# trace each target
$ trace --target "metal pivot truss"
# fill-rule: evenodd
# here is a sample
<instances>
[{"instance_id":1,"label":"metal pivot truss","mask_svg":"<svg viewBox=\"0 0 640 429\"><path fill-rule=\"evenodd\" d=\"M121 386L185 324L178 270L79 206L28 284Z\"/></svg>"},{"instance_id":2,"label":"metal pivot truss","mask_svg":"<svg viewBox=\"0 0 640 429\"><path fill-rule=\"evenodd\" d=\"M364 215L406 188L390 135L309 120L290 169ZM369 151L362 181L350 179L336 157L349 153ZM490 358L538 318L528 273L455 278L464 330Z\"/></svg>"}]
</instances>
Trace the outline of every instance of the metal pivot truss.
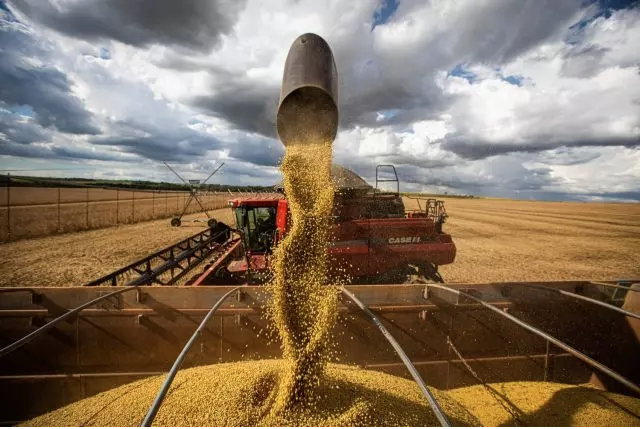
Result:
<instances>
[{"instance_id":1,"label":"metal pivot truss","mask_svg":"<svg viewBox=\"0 0 640 429\"><path fill-rule=\"evenodd\" d=\"M161 285L173 285L203 260L217 253L224 253L228 247L239 239L231 240L231 231L227 228L219 229L211 228L202 231L168 247L91 282L86 286Z\"/></svg>"},{"instance_id":2,"label":"metal pivot truss","mask_svg":"<svg viewBox=\"0 0 640 429\"><path fill-rule=\"evenodd\" d=\"M183 208L182 212L171 220L171 225L177 227L181 226L181 221L192 201L195 201L210 220L210 227L211 225L211 217L201 201L200 201L198 192L200 187L206 183L224 164L224 161L216 168L215 168L211 174L201 181L197 180L186 180L175 171L168 163L164 162L164 165L180 179L189 189L189 196Z\"/></svg>"}]
</instances>

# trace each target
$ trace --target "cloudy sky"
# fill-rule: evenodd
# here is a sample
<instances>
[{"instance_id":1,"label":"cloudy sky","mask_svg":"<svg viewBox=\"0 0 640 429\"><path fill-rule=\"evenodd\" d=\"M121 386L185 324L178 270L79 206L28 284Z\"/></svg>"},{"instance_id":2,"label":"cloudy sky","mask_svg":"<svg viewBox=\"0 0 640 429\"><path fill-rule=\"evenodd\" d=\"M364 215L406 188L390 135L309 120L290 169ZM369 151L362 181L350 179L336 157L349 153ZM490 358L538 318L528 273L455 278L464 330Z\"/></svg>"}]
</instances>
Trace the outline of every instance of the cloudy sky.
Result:
<instances>
[{"instance_id":1,"label":"cloudy sky","mask_svg":"<svg viewBox=\"0 0 640 429\"><path fill-rule=\"evenodd\" d=\"M213 181L230 184L272 184L280 180L277 166L284 149L276 137L274 120L285 56L293 40L304 32L316 32L328 41L334 52L340 78L340 130L334 146L334 159L372 181L377 163L395 163L404 190L559 200L640 201L640 5L637 1L535 0L372 0L319 2L315 0L0 0L0 169L43 175L173 180L161 161L168 161L189 178L204 177L216 161L226 163Z\"/></svg>"}]
</instances>

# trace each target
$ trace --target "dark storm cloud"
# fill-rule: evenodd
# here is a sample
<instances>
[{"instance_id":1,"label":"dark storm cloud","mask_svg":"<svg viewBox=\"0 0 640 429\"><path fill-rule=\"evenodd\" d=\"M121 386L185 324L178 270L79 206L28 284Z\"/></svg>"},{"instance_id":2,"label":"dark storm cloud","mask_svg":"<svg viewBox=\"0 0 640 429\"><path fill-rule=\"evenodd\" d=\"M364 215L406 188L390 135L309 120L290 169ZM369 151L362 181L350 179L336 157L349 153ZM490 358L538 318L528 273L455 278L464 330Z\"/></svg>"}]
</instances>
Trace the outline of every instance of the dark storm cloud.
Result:
<instances>
[{"instance_id":1,"label":"dark storm cloud","mask_svg":"<svg viewBox=\"0 0 640 429\"><path fill-rule=\"evenodd\" d=\"M284 146L277 140L255 136L252 138L247 138L233 144L229 145L229 156L239 160L248 162L258 166L274 167L278 165L284 154Z\"/></svg>"},{"instance_id":2,"label":"dark storm cloud","mask_svg":"<svg viewBox=\"0 0 640 429\"><path fill-rule=\"evenodd\" d=\"M71 88L72 83L65 73L45 63L48 54L47 47L43 46L34 39L30 32L18 23L0 19L0 83L0 101L7 105L21 106L26 105L30 106L35 114L35 121L44 127L54 127L63 132L77 134L97 134L101 131L92 124L92 115L85 108L83 102L74 95ZM35 66L26 59L30 57L36 57L45 64Z\"/></svg>"},{"instance_id":3,"label":"dark storm cloud","mask_svg":"<svg viewBox=\"0 0 640 429\"><path fill-rule=\"evenodd\" d=\"M597 193L590 193L586 195L594 197L600 197L604 199L632 200L640 202L640 189L630 191L622 192Z\"/></svg>"},{"instance_id":4,"label":"dark storm cloud","mask_svg":"<svg viewBox=\"0 0 640 429\"><path fill-rule=\"evenodd\" d=\"M461 162L453 156L445 159L436 159L423 157L403 155L393 155L385 158L385 162L400 166L412 166L422 168L438 168L452 166L459 164Z\"/></svg>"},{"instance_id":5,"label":"dark storm cloud","mask_svg":"<svg viewBox=\"0 0 640 429\"><path fill-rule=\"evenodd\" d=\"M410 166L405 166L398 170L402 182L429 186L444 187L459 190L465 193L489 195L493 192L506 194L518 191L540 191L563 183L563 179L554 177L550 168L530 168L523 165L521 159L501 157L483 165L484 174L479 174L473 169L461 169L457 167L448 167L429 169L422 169Z\"/></svg>"},{"instance_id":6,"label":"dark storm cloud","mask_svg":"<svg viewBox=\"0 0 640 429\"><path fill-rule=\"evenodd\" d=\"M134 155L112 151L106 152L99 152L84 148L77 148L65 146L54 146L52 149L53 156L57 158L74 159L85 159L103 161L132 162L139 162L141 159Z\"/></svg>"},{"instance_id":7,"label":"dark storm cloud","mask_svg":"<svg viewBox=\"0 0 640 429\"><path fill-rule=\"evenodd\" d=\"M111 134L107 136L97 136L90 139L90 143L102 146L114 146L125 152L141 156L145 158L160 161L167 161L186 162L194 158L200 158L206 155L208 151L217 149L221 147L221 142L212 136L184 126L176 125L170 128L163 127L159 124L141 123L129 119L129 121L121 121L111 124Z\"/></svg>"},{"instance_id":8,"label":"dark storm cloud","mask_svg":"<svg viewBox=\"0 0 640 429\"><path fill-rule=\"evenodd\" d=\"M100 152L85 148L81 148L70 146L51 145L45 146L38 146L31 144L22 144L11 141L5 141L0 144L0 155L4 155L28 158L34 158L54 160L58 159L69 160L86 160L105 161L128 162L139 162L140 158L127 154L122 154L115 152Z\"/></svg>"},{"instance_id":9,"label":"dark storm cloud","mask_svg":"<svg viewBox=\"0 0 640 429\"><path fill-rule=\"evenodd\" d=\"M279 88L262 82L257 82L242 78L231 77L227 74L218 74L215 81L212 95L203 95L194 97L191 101L192 106L204 112L226 120L237 129L261 134L268 137L276 137L275 118L279 94Z\"/></svg>"},{"instance_id":10,"label":"dark storm cloud","mask_svg":"<svg viewBox=\"0 0 640 429\"><path fill-rule=\"evenodd\" d=\"M271 173L263 168L258 167L249 163L235 163L232 161L225 161L225 165L223 166L221 171L226 177L243 176L265 180L262 182L257 182L267 186L274 184L280 180L280 176L277 172Z\"/></svg>"},{"instance_id":11,"label":"dark storm cloud","mask_svg":"<svg viewBox=\"0 0 640 429\"><path fill-rule=\"evenodd\" d=\"M134 46L147 46L153 44L159 44L182 47L200 51L210 51L219 41L221 36L231 31L238 14L244 7L246 1L224 0L98 0L67 1L62 2L58 5L50 0L13 0L12 4L31 20L36 21L68 36L88 40L112 39Z\"/></svg>"},{"instance_id":12,"label":"dark storm cloud","mask_svg":"<svg viewBox=\"0 0 640 429\"><path fill-rule=\"evenodd\" d=\"M378 87L374 87L368 91L354 94L346 86L343 91L344 98L341 102L340 109L340 124L342 129L348 129L358 125L372 128L389 125L406 125L415 122L433 118L443 111L454 98L445 96L431 81L418 91L409 84L400 82ZM394 115L381 121L378 118L378 112L394 111Z\"/></svg>"},{"instance_id":13,"label":"dark storm cloud","mask_svg":"<svg viewBox=\"0 0 640 429\"><path fill-rule=\"evenodd\" d=\"M545 164L550 165L571 166L585 164L590 162L600 157L601 153L585 153L576 148L561 147L554 150L540 152L537 157L539 161Z\"/></svg>"},{"instance_id":14,"label":"dark storm cloud","mask_svg":"<svg viewBox=\"0 0 640 429\"><path fill-rule=\"evenodd\" d=\"M0 102L0 133L4 134L6 140L20 144L28 144L34 142L44 142L52 140L49 133L38 124L31 120L19 117L19 114L11 113L6 109L9 107Z\"/></svg>"},{"instance_id":15,"label":"dark storm cloud","mask_svg":"<svg viewBox=\"0 0 640 429\"><path fill-rule=\"evenodd\" d=\"M275 117L278 104L280 88L272 83L252 80L241 74L227 70L222 67L197 61L189 57L182 56L173 52L169 52L155 62L156 66L183 72L207 71L211 80L211 93L195 95L189 98L187 102L190 106L203 113L226 120L235 129L259 134L271 138L277 137L275 125Z\"/></svg>"},{"instance_id":16,"label":"dark storm cloud","mask_svg":"<svg viewBox=\"0 0 640 429\"><path fill-rule=\"evenodd\" d=\"M640 147L640 137L610 138L577 138L574 140L567 139L559 140L551 136L541 137L535 141L523 142L519 142L516 144L500 144L457 134L453 134L446 137L441 147L466 159L477 160L499 155L515 153L531 153L560 148L599 147L624 147L631 148Z\"/></svg>"},{"instance_id":17,"label":"dark storm cloud","mask_svg":"<svg viewBox=\"0 0 640 429\"><path fill-rule=\"evenodd\" d=\"M585 3L581 0L526 0L522 1L501 0L487 2L480 11L469 8L469 13L464 16L463 26L453 26L461 31L455 31L453 35L453 51L462 53L466 60L471 62L490 63L498 64L506 62L566 29L571 20L575 18Z\"/></svg>"}]
</instances>

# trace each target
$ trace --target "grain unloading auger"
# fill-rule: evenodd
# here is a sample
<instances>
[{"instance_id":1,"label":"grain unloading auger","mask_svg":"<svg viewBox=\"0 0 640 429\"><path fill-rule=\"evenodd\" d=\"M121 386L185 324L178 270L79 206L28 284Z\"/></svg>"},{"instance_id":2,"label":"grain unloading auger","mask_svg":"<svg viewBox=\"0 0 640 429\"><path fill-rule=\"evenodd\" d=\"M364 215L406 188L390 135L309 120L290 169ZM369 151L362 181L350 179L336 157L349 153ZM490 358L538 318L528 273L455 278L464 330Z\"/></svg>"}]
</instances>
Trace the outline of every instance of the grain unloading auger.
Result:
<instances>
[{"instance_id":1,"label":"grain unloading auger","mask_svg":"<svg viewBox=\"0 0 640 429\"><path fill-rule=\"evenodd\" d=\"M335 338L341 361L416 379L442 389L495 381L543 380L578 384L592 381L605 389L640 396L640 315L639 281L600 282L584 281L472 284L427 283L437 265L454 262L455 246L441 228L447 213L438 201L429 201L424 211L406 213L398 193L381 194L338 168L335 177L348 177L336 200L336 243L330 248L336 265L352 267L355 279L383 284L349 285L345 287ZM278 196L230 201L237 222L233 228L218 222L206 230L84 286L59 288L20 287L0 289L0 390L5 393L0 408L0 422L18 422L70 402L131 381L188 366L281 356L279 345L266 336L267 322L261 312L267 296L259 284L268 265L269 251L287 231L287 196ZM294 42L287 60L277 128L285 145L291 133L314 132L313 138L334 138L337 128L337 98L335 65L328 44L315 35L303 35ZM297 100L295 109L290 107L290 100ZM192 286L174 286L185 281ZM153 419L153 407L147 417Z\"/></svg>"}]
</instances>

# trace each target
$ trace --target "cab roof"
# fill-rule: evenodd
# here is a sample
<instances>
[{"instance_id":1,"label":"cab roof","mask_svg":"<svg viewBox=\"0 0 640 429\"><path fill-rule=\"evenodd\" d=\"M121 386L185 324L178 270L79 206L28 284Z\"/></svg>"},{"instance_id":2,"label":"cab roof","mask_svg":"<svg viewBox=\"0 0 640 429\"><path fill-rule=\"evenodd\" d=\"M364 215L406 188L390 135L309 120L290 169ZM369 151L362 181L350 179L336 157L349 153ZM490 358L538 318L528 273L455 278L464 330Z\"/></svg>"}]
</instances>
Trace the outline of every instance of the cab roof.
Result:
<instances>
[{"instance_id":1,"label":"cab roof","mask_svg":"<svg viewBox=\"0 0 640 429\"><path fill-rule=\"evenodd\" d=\"M268 196L262 197L254 197L233 199L228 201L228 206L235 208L240 206L259 207L277 207L278 202L285 199L284 195L277 195L273 194Z\"/></svg>"}]
</instances>

